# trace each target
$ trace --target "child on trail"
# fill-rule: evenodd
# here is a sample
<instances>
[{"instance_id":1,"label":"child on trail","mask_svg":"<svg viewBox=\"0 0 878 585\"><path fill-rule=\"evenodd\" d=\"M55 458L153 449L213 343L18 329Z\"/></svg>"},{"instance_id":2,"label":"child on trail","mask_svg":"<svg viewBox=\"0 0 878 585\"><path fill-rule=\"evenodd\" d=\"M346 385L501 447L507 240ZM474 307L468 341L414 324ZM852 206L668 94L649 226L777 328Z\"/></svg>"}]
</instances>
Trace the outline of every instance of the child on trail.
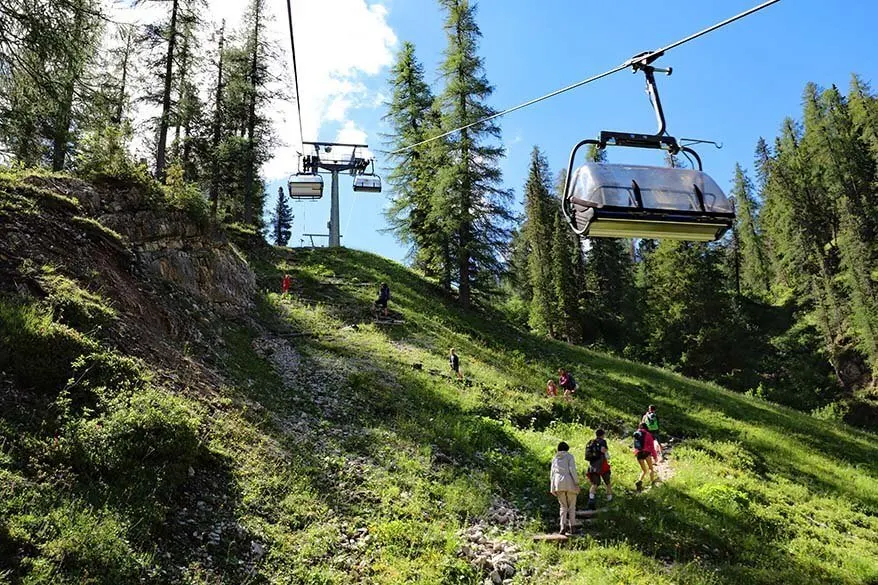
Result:
<instances>
[{"instance_id":1,"label":"child on trail","mask_svg":"<svg viewBox=\"0 0 878 585\"><path fill-rule=\"evenodd\" d=\"M558 396L558 388L554 380L551 379L547 381L546 392L549 397L554 397Z\"/></svg>"},{"instance_id":2,"label":"child on trail","mask_svg":"<svg viewBox=\"0 0 878 585\"><path fill-rule=\"evenodd\" d=\"M595 431L595 437L586 445L585 456L589 463L587 474L590 483L588 509L592 510L596 510L596 493L602 479L605 484L607 489L607 502L613 501L613 493L611 485L611 469L609 463L610 456L608 450L607 442L604 438L605 432L602 428Z\"/></svg>"},{"instance_id":3,"label":"child on trail","mask_svg":"<svg viewBox=\"0 0 878 585\"><path fill-rule=\"evenodd\" d=\"M456 353L454 348L450 348L449 363L452 370L456 375L457 379L463 379L462 373L460 371L460 365L459 358Z\"/></svg>"},{"instance_id":4,"label":"child on trail","mask_svg":"<svg viewBox=\"0 0 878 585\"><path fill-rule=\"evenodd\" d=\"M569 398L574 395L577 388L578 387L575 380L572 375L562 368L559 368L558 372L559 378L559 384L564 390L564 396Z\"/></svg>"},{"instance_id":5,"label":"child on trail","mask_svg":"<svg viewBox=\"0 0 878 585\"><path fill-rule=\"evenodd\" d=\"M386 282L382 282L380 285L378 298L376 300L373 305L373 311L377 312L379 309L383 309L383 316L388 317L388 303L390 299L390 289Z\"/></svg>"},{"instance_id":6,"label":"child on trail","mask_svg":"<svg viewBox=\"0 0 878 585\"><path fill-rule=\"evenodd\" d=\"M284 296L288 295L291 285L291 277L289 274L285 274L282 280L282 295Z\"/></svg>"},{"instance_id":7,"label":"child on trail","mask_svg":"<svg viewBox=\"0 0 878 585\"><path fill-rule=\"evenodd\" d=\"M657 480L656 472L653 466L653 460L655 456L654 440L644 423L640 423L638 430L633 434L634 442L634 454L641 468L641 473L635 485L638 492L642 491L643 485L643 481L648 471L650 475L651 484L654 484Z\"/></svg>"},{"instance_id":8,"label":"child on trail","mask_svg":"<svg viewBox=\"0 0 878 585\"><path fill-rule=\"evenodd\" d=\"M655 461L657 464L659 460L664 460L664 457L661 445L659 433L659 422L657 417L656 408L654 405L649 405L647 412L643 415L641 423L645 424L647 429L655 440L655 450L657 454Z\"/></svg>"},{"instance_id":9,"label":"child on trail","mask_svg":"<svg viewBox=\"0 0 878 585\"><path fill-rule=\"evenodd\" d=\"M569 534L573 533L573 525L575 518L576 502L577 494L581 491L574 458L569 452L569 445L563 441L558 444L557 452L552 461L550 471L550 493L558 498L560 506L560 534Z\"/></svg>"}]
</instances>

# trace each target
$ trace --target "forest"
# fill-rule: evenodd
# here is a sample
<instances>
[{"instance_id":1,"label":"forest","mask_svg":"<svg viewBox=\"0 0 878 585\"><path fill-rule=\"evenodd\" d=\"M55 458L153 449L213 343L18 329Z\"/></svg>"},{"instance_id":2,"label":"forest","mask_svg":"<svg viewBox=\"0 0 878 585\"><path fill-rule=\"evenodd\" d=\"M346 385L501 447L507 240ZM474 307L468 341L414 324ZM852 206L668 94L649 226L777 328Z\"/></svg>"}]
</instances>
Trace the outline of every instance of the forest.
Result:
<instances>
[{"instance_id":1,"label":"forest","mask_svg":"<svg viewBox=\"0 0 878 585\"><path fill-rule=\"evenodd\" d=\"M667 240L578 239L568 227L560 211L565 172L554 173L539 146L534 146L520 214L511 209L512 194L502 188L498 161L505 155L496 122L476 123L495 112L487 103L492 91L478 49L480 34L473 5L455 0L444 0L447 47L439 72L441 87L434 90L411 42L403 44L391 73L392 99L386 116L393 126L393 199L387 218L400 240L408 245L411 263L468 304L475 293L481 302L498 303L521 326L555 339L602 348L636 360L657 364L828 419L839 419L865 426L877 423L875 370L878 365L878 198L878 99L865 80L854 74L847 91L810 84L804 89L801 116L785 118L775 139L756 139L754 161L737 164L730 192L737 208L736 224L722 240L708 244ZM606 151L591 150L588 159L606 163ZM667 154L667 166L682 166L677 156ZM458 133L446 136L451 129L474 124Z\"/></svg>"},{"instance_id":2,"label":"forest","mask_svg":"<svg viewBox=\"0 0 878 585\"><path fill-rule=\"evenodd\" d=\"M438 283L462 305L497 305L522 327L555 339L605 349L632 359L655 364L827 418L868 426L878 421L875 373L878 362L878 176L878 100L866 81L854 74L847 89L809 84L803 91L802 111L780 123L777 137L755 138L754 161L741 161L730 184L737 211L736 226L723 240L708 244L674 241L593 239L580 241L565 224L558 209L563 180L535 145L526 184L516 193L504 184L500 165L505 153L498 120L479 122L496 111L489 105L493 89L478 50L481 36L475 6L465 0L441 0L447 45L434 88L410 41L402 44L390 73L388 110L391 195L387 213L388 226L408 248L411 265ZM267 226L263 219L269 197L260 170L279 141L270 124L273 104L290 98L276 73L277 46L266 30L272 16L264 0L250 0L240 28L207 30L204 0L141 0L162 16L144 26L115 22L99 0L8 0L0 4L0 160L4 165L69 173L94 180L133 177L205 221L257 233L279 246L288 243L291 216L287 200L280 195ZM594 151L591 160L601 161L605 153ZM682 163L669 155L670 167Z\"/></svg>"}]
</instances>

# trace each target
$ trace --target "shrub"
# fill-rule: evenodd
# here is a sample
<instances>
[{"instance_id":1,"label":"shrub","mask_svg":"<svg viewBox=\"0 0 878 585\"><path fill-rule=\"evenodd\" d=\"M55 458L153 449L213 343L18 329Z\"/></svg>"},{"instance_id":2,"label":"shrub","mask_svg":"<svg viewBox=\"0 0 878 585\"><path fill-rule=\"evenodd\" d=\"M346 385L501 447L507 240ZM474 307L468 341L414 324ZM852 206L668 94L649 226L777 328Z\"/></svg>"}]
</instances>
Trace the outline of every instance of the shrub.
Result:
<instances>
[{"instance_id":1,"label":"shrub","mask_svg":"<svg viewBox=\"0 0 878 585\"><path fill-rule=\"evenodd\" d=\"M37 532L42 539L46 540L37 559L25 558L21 565L27 574L27 583L78 584L83 583L112 585L137 582L147 562L146 555L136 553L127 542L125 527L108 513L97 514L92 511L75 507L55 509L37 524L29 527L31 532Z\"/></svg>"},{"instance_id":2,"label":"shrub","mask_svg":"<svg viewBox=\"0 0 878 585\"><path fill-rule=\"evenodd\" d=\"M102 327L108 325L117 318L117 312L106 304L103 298L80 287L76 281L55 273L53 267L45 266L42 270L42 275L39 279L41 284L48 293L48 300L54 311L55 317L61 321L75 328L86 329L98 326Z\"/></svg>"},{"instance_id":3,"label":"shrub","mask_svg":"<svg viewBox=\"0 0 878 585\"><path fill-rule=\"evenodd\" d=\"M6 371L22 385L44 393L55 393L63 387L72 374L72 362L81 355L91 353L98 349L97 343L70 327L53 321L49 311L35 304L0 296L0 370Z\"/></svg>"},{"instance_id":4,"label":"shrub","mask_svg":"<svg viewBox=\"0 0 878 585\"><path fill-rule=\"evenodd\" d=\"M209 204L196 185L186 182L183 168L177 163L168 168L164 189L165 197L169 204L187 213L190 218L200 225L205 226L209 219Z\"/></svg>"},{"instance_id":5,"label":"shrub","mask_svg":"<svg viewBox=\"0 0 878 585\"><path fill-rule=\"evenodd\" d=\"M86 134L83 139L75 163L75 169L78 175L92 180L109 178L130 181L148 188L149 191L156 191L156 183L143 163L137 163L131 158L128 147L132 135L132 131L128 123L123 125L109 125Z\"/></svg>"},{"instance_id":6,"label":"shrub","mask_svg":"<svg viewBox=\"0 0 878 585\"><path fill-rule=\"evenodd\" d=\"M169 494L185 479L188 468L195 460L199 447L198 431L200 420L181 399L154 388L129 396L116 396L106 406L105 414L89 420L73 420L68 428L73 440L73 457L78 469L93 471L109 484L125 487L150 498Z\"/></svg>"}]
</instances>

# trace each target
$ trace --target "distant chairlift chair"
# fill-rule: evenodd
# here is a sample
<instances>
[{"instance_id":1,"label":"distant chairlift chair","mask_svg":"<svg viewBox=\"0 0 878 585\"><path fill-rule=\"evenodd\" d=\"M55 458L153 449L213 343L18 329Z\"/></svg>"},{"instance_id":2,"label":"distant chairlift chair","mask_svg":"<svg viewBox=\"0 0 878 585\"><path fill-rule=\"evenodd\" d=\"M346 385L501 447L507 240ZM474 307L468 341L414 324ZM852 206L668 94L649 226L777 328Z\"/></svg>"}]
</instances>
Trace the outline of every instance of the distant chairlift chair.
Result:
<instances>
[{"instance_id":1,"label":"distant chairlift chair","mask_svg":"<svg viewBox=\"0 0 878 585\"><path fill-rule=\"evenodd\" d=\"M374 160L370 161L370 172L362 172L354 176L353 185L353 190L356 192L361 192L380 193L382 189L381 186L381 179L374 171Z\"/></svg>"},{"instance_id":2,"label":"distant chairlift chair","mask_svg":"<svg viewBox=\"0 0 878 585\"><path fill-rule=\"evenodd\" d=\"M323 179L317 172L317 167L314 163L312 156L305 156L301 158L300 171L290 177L288 182L289 196L295 200L316 200L322 198L324 184Z\"/></svg>"},{"instance_id":3,"label":"distant chairlift chair","mask_svg":"<svg viewBox=\"0 0 878 585\"><path fill-rule=\"evenodd\" d=\"M659 126L657 133L652 135L602 131L599 140L584 140L578 143L571 152L562 207L562 212L576 234L589 237L672 239L700 241L718 240L733 224L735 217L732 203L713 180L702 171L701 159L692 148L679 145L676 139L666 134L666 124L653 73L657 71L671 74L671 69L658 69L649 65L662 54L648 53L633 58L629 62L635 71L642 71L646 75L647 87ZM681 153L697 162L698 170L589 162L573 170L578 149L590 143L604 150L608 146L622 146L665 150L673 154Z\"/></svg>"}]
</instances>

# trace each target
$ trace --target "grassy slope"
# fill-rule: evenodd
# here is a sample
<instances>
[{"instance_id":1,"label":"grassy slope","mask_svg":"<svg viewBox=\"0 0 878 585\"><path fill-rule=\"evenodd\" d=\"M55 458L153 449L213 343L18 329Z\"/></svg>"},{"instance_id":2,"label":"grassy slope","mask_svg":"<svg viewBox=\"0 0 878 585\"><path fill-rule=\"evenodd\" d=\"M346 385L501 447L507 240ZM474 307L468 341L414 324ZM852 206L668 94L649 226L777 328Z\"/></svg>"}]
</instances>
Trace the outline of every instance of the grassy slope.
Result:
<instances>
[{"instance_id":1,"label":"grassy slope","mask_svg":"<svg viewBox=\"0 0 878 585\"><path fill-rule=\"evenodd\" d=\"M296 330L320 335L318 340L297 343L305 361L337 360L345 381L340 388L326 389L315 379L313 393L327 392L354 406L340 422L362 430L340 439L327 435L327 448L343 467L331 498L314 485L313 505L330 507L306 529L317 532L338 514L351 524L368 526L375 537L367 549L371 575L378 582L413 580L436 582L453 573L454 530L470 515L482 512L493 495L505 496L534 518L530 531L555 525L556 507L546 492L546 469L558 440L567 440L579 456L592 428L605 425L614 435L614 475L620 486L632 485L636 466L628 451L628 432L648 403L656 403L667 431L686 440L674 450L675 478L639 497L623 489L611 512L587 529L588 536L565 550L539 546L534 566L560 566L564 573L556 582L747 583L873 583L878 581L878 463L873 435L832 424L659 370L525 334L506 325L499 315L461 311L442 298L435 288L402 266L358 251L288 251L254 261L266 290L275 289L283 272L291 272L303 300L291 300L281 310ZM405 326L371 325L367 310L375 288L352 285L388 281L393 289L392 307L405 318ZM571 365L583 390L573 403L546 399L541 392L546 380L559 365ZM431 369L447 372L445 357L449 346L458 348L470 388L429 373ZM367 463L361 477L346 477L343 469L350 458ZM527 530L507 535L527 545ZM270 408L277 414L288 412L283 400ZM278 296L269 292L266 305L279 306ZM410 369L416 361L425 367L421 372ZM356 322L367 323L355 329L344 326ZM284 392L277 387L263 396ZM302 536L283 534L293 542Z\"/></svg>"},{"instance_id":2,"label":"grassy slope","mask_svg":"<svg viewBox=\"0 0 878 585\"><path fill-rule=\"evenodd\" d=\"M250 258L263 290L276 291L284 271L294 275L298 295L283 302L275 292L262 293L253 321L211 321L190 306L176 307L165 288L128 272L129 261L100 235L74 227L75 205L39 191L0 184L0 221L21 220L34 254L29 258L8 257L0 248L0 270L16 284L0 289L0 390L0 583L480 583L484 576L458 557L460 529L483 514L496 496L509 500L531 520L500 535L532 553L519 563L518 583L874 583L878 582L878 469L873 435L830 424L665 372L525 334L506 325L499 314L460 311L431 285L400 265L354 250L263 251ZM585 441L596 424L610 428L619 500L570 547L533 546L530 533L554 528L558 508L546 492L548 463L559 440L568 440L580 461ZM628 491L636 476L627 434L648 402L657 404L668 432L686 440L673 451L674 479L638 497ZM175 338L137 316L141 306L164 307L170 317L198 314L204 338ZM392 283L392 308L405 316L405 326L372 325L368 306L381 279ZM573 403L543 397L544 382L559 365L570 365L583 389ZM133 361L120 353L138 324L157 347ZM429 371L447 372L446 353L454 345L472 386L461 385ZM58 242L74 240L91 262L76 262ZM112 290L141 295L128 304ZM279 371L264 357L287 360Z\"/></svg>"}]
</instances>

